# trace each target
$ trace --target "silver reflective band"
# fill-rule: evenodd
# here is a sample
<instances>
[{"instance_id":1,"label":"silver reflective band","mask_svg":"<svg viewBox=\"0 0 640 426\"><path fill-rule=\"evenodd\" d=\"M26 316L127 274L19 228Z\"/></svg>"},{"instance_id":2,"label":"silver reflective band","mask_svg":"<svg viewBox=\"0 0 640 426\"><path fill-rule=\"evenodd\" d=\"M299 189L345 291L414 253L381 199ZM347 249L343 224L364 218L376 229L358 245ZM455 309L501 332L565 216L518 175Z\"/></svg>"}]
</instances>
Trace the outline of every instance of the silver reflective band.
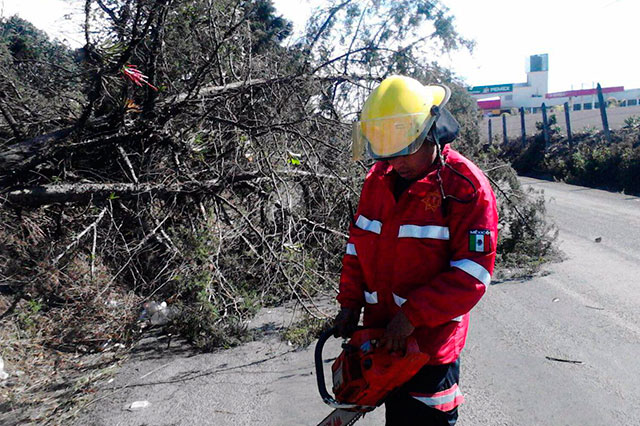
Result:
<instances>
[{"instance_id":1,"label":"silver reflective band","mask_svg":"<svg viewBox=\"0 0 640 426\"><path fill-rule=\"evenodd\" d=\"M355 245L351 243L348 243L346 246L346 254L351 255L357 256Z\"/></svg>"},{"instance_id":2,"label":"silver reflective band","mask_svg":"<svg viewBox=\"0 0 640 426\"><path fill-rule=\"evenodd\" d=\"M442 405L448 403L454 402L456 398L462 397L462 393L456 385L455 388L441 396L431 397L424 396L412 395L413 398L424 403L429 406L434 407Z\"/></svg>"},{"instance_id":3,"label":"silver reflective band","mask_svg":"<svg viewBox=\"0 0 640 426\"><path fill-rule=\"evenodd\" d=\"M421 238L445 240L449 240L450 235L448 227L429 225L425 226L411 225L403 225L399 227L398 238Z\"/></svg>"},{"instance_id":4,"label":"silver reflective band","mask_svg":"<svg viewBox=\"0 0 640 426\"><path fill-rule=\"evenodd\" d=\"M381 229L382 223L376 220L371 220L360 214L356 222L356 226L361 229L367 231L379 234L381 233Z\"/></svg>"},{"instance_id":5,"label":"silver reflective band","mask_svg":"<svg viewBox=\"0 0 640 426\"><path fill-rule=\"evenodd\" d=\"M461 315L461 316L456 317L452 319L452 321L457 322L461 322L464 316L465 315Z\"/></svg>"},{"instance_id":6,"label":"silver reflective band","mask_svg":"<svg viewBox=\"0 0 640 426\"><path fill-rule=\"evenodd\" d=\"M365 301L370 304L376 304L378 303L378 299L377 292L374 292L370 293L366 291L364 291Z\"/></svg>"},{"instance_id":7,"label":"silver reflective band","mask_svg":"<svg viewBox=\"0 0 640 426\"><path fill-rule=\"evenodd\" d=\"M482 282L486 287L491 281L491 275L484 267L477 263L468 259L463 259L456 261L451 261L450 264L453 267L460 269Z\"/></svg>"},{"instance_id":8,"label":"silver reflective band","mask_svg":"<svg viewBox=\"0 0 640 426\"><path fill-rule=\"evenodd\" d=\"M401 306L408 300L399 296L394 293L393 292L393 297L396 304L401 307Z\"/></svg>"}]
</instances>

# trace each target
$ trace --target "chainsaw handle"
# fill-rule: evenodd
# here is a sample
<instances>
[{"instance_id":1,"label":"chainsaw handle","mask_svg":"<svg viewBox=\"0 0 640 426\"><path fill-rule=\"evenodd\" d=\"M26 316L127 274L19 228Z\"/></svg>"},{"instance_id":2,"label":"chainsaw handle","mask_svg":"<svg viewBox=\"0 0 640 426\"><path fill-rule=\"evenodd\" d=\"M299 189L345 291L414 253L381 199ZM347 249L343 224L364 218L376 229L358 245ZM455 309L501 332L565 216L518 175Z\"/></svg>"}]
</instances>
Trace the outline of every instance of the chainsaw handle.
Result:
<instances>
[{"instance_id":1,"label":"chainsaw handle","mask_svg":"<svg viewBox=\"0 0 640 426\"><path fill-rule=\"evenodd\" d=\"M315 348L315 362L317 383L319 392L324 402L328 405L334 408L347 409L356 409L361 407L357 404L341 403L334 399L329 393L326 387L324 374L322 352L326 341L336 333L338 327L332 327L321 334Z\"/></svg>"}]
</instances>

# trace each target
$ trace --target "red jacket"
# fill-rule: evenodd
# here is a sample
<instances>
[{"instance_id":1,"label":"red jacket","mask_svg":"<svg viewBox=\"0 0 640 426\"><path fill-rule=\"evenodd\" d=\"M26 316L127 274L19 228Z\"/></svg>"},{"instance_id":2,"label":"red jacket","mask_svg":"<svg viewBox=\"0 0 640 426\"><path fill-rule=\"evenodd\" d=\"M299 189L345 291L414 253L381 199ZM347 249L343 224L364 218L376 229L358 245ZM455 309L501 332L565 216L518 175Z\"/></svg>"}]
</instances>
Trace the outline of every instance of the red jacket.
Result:
<instances>
[{"instance_id":1,"label":"red jacket","mask_svg":"<svg viewBox=\"0 0 640 426\"><path fill-rule=\"evenodd\" d=\"M447 199L444 208L435 165L423 178L413 182L396 202L393 192L395 179L398 175L387 162L377 162L366 176L357 212L352 224L343 263L338 300L341 306L358 310L364 306L364 325L368 327L385 327L401 308L416 329L414 333L422 351L432 356L430 364L450 363L456 360L465 343L469 320L469 312L482 296L490 282L494 267L497 238L497 213L495 196L487 179L479 168L447 145L443 150L446 163L470 180L476 188L476 193L470 183L447 167L442 167L440 174L445 195L452 195L469 203L462 203Z\"/></svg>"}]
</instances>

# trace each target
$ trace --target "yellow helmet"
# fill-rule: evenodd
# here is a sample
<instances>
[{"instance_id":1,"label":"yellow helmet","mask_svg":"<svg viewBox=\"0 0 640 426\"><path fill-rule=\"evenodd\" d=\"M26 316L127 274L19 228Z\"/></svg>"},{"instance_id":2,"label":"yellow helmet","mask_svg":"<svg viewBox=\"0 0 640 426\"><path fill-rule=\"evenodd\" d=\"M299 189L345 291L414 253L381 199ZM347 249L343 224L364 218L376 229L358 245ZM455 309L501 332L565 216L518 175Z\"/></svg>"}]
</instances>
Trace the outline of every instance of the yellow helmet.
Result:
<instances>
[{"instance_id":1,"label":"yellow helmet","mask_svg":"<svg viewBox=\"0 0 640 426\"><path fill-rule=\"evenodd\" d=\"M412 154L420 148L437 117L432 114L432 107L437 105L440 109L449 101L451 91L448 87L440 85L425 86L413 78L401 76L391 76L382 81L378 87L372 91L365 102L358 122L354 123L353 134L353 146L354 158L366 147L371 156L375 159L381 159Z\"/></svg>"}]
</instances>

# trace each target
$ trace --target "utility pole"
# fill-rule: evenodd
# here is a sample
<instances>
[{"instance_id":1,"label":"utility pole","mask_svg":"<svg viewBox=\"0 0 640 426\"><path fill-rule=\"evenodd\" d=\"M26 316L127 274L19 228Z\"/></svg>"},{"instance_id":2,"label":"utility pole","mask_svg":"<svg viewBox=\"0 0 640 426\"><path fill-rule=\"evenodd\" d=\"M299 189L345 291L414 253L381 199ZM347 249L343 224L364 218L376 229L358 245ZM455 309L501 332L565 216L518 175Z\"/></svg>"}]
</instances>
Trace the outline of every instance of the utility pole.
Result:
<instances>
[{"instance_id":1,"label":"utility pole","mask_svg":"<svg viewBox=\"0 0 640 426\"><path fill-rule=\"evenodd\" d=\"M506 120L506 114L502 114L502 118L503 136L503 144L506 145L507 145L508 141L507 129Z\"/></svg>"},{"instance_id":2,"label":"utility pole","mask_svg":"<svg viewBox=\"0 0 640 426\"><path fill-rule=\"evenodd\" d=\"M610 144L611 142L611 136L608 121L606 110L606 106L602 90L600 83L597 83L597 91L600 110L602 121L603 128L605 136Z\"/></svg>"},{"instance_id":3,"label":"utility pole","mask_svg":"<svg viewBox=\"0 0 640 426\"><path fill-rule=\"evenodd\" d=\"M565 101L564 106L565 120L566 122L567 134L569 145L569 152L572 153L572 135L570 117L569 107L569 103Z\"/></svg>"},{"instance_id":4,"label":"utility pole","mask_svg":"<svg viewBox=\"0 0 640 426\"><path fill-rule=\"evenodd\" d=\"M524 107L520 107L519 109L521 121L521 135L523 147L526 142L526 135L525 118L525 114Z\"/></svg>"},{"instance_id":5,"label":"utility pole","mask_svg":"<svg viewBox=\"0 0 640 426\"><path fill-rule=\"evenodd\" d=\"M545 143L545 150L547 149L550 144L550 138L549 125L547 115L546 104L542 102L541 110L542 108L543 126L543 132Z\"/></svg>"}]
</instances>

